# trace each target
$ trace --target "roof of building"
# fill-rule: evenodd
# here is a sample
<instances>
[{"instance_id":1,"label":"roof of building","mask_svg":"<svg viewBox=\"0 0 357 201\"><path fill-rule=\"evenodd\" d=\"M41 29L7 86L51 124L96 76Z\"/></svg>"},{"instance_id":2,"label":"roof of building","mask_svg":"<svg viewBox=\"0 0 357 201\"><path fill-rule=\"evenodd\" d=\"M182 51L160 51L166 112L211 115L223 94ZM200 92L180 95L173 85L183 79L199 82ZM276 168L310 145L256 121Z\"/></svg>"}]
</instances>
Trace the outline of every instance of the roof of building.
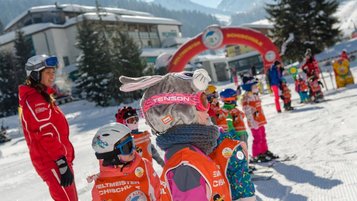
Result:
<instances>
[{"instance_id":1,"label":"roof of building","mask_svg":"<svg viewBox=\"0 0 357 201\"><path fill-rule=\"evenodd\" d=\"M143 48L142 50L141 57L156 57L163 53L174 54L177 50L177 48Z\"/></svg>"},{"instance_id":2,"label":"roof of building","mask_svg":"<svg viewBox=\"0 0 357 201\"><path fill-rule=\"evenodd\" d=\"M182 24L178 21L173 19L165 18L150 16L141 16L123 15L119 15L112 13L103 13L102 11L101 15L101 19L104 21L117 21L133 23L154 24L161 24L176 25L180 25ZM90 20L99 20L99 15L95 12L88 12L78 16L76 20L78 19L82 21L83 17Z\"/></svg>"},{"instance_id":3,"label":"roof of building","mask_svg":"<svg viewBox=\"0 0 357 201\"><path fill-rule=\"evenodd\" d=\"M171 25L182 25L179 21L172 19L167 18L155 17L151 15L142 16L126 15L119 15L116 13L111 13L108 8L107 12L100 12L101 20L106 21L118 21L132 23L158 24ZM72 18L68 19L64 24L42 23L33 24L26 26L20 29L24 32L24 35L32 34L44 30L52 28L64 28L72 25L77 23L85 18L91 20L99 20L100 18L96 12L87 12ZM15 31L11 31L0 36L0 45L8 43L15 39Z\"/></svg>"},{"instance_id":4,"label":"roof of building","mask_svg":"<svg viewBox=\"0 0 357 201\"><path fill-rule=\"evenodd\" d=\"M65 26L63 25L59 25L51 23L39 23L37 24L33 24L22 28L21 31L23 31L25 36L26 35L31 34L36 32L44 30L50 28L61 28ZM14 31L3 34L3 35L0 36L0 45L8 43L12 41L16 38L16 32Z\"/></svg>"},{"instance_id":5,"label":"roof of building","mask_svg":"<svg viewBox=\"0 0 357 201\"><path fill-rule=\"evenodd\" d=\"M58 5L50 5L38 6L32 7L25 11L8 23L6 27L4 29L5 31L12 26L22 19L24 17L30 13L42 12L51 11L61 10L65 12L75 12L82 13L91 12L95 12L97 11L96 7L90 6L86 6L75 4L62 4ZM153 15L149 13L130 10L119 8L101 7L100 10L102 12L107 12L114 13L120 15L125 15L144 16L153 16Z\"/></svg>"}]
</instances>

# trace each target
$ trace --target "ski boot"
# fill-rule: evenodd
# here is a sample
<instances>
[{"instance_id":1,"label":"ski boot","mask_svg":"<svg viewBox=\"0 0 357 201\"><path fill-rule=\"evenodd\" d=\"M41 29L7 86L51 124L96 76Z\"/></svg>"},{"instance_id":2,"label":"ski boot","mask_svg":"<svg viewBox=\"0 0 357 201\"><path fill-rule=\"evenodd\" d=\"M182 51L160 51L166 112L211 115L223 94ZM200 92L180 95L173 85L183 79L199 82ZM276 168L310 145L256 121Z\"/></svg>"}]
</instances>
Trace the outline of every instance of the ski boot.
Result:
<instances>
[{"instance_id":1,"label":"ski boot","mask_svg":"<svg viewBox=\"0 0 357 201\"><path fill-rule=\"evenodd\" d=\"M257 156L252 158L250 162L251 163L261 163L268 162L274 159L272 159L272 158L265 154L261 154Z\"/></svg>"},{"instance_id":2,"label":"ski boot","mask_svg":"<svg viewBox=\"0 0 357 201\"><path fill-rule=\"evenodd\" d=\"M248 172L249 174L253 174L255 170L256 171L257 170L255 166L251 165L248 165Z\"/></svg>"},{"instance_id":3,"label":"ski boot","mask_svg":"<svg viewBox=\"0 0 357 201\"><path fill-rule=\"evenodd\" d=\"M269 151L265 152L265 156L266 155L273 159L278 159L279 157L279 156L273 153L268 150Z\"/></svg>"}]
</instances>

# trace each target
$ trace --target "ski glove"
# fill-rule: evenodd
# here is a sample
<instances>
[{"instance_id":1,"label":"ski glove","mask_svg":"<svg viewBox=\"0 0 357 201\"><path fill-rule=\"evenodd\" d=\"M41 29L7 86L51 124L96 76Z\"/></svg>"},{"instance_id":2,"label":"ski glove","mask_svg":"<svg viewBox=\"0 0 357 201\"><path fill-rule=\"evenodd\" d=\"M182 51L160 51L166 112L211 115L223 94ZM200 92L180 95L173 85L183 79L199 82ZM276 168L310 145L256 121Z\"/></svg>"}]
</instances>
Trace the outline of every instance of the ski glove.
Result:
<instances>
[{"instance_id":1,"label":"ski glove","mask_svg":"<svg viewBox=\"0 0 357 201\"><path fill-rule=\"evenodd\" d=\"M65 156L62 157L56 161L57 166L58 166L61 178L60 179L60 184L65 187L70 186L73 182L74 178L73 173L72 173L70 168L69 167Z\"/></svg>"}]
</instances>

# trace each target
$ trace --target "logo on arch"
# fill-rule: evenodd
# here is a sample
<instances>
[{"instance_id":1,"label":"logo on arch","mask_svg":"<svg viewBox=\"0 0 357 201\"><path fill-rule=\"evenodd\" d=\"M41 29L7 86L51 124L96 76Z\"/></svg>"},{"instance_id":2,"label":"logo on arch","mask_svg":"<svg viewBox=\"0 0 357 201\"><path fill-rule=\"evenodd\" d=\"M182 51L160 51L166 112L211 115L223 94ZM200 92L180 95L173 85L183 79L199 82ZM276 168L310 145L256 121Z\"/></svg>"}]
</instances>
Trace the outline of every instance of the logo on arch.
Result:
<instances>
[{"instance_id":1,"label":"logo on arch","mask_svg":"<svg viewBox=\"0 0 357 201\"><path fill-rule=\"evenodd\" d=\"M265 55L265 59L270 62L271 62L275 61L276 57L276 53L273 51L272 50L268 51Z\"/></svg>"},{"instance_id":2,"label":"logo on arch","mask_svg":"<svg viewBox=\"0 0 357 201\"><path fill-rule=\"evenodd\" d=\"M202 36L203 45L204 44L206 48L211 49L216 49L220 47L222 45L223 41L223 34L219 26L211 26L207 28L206 29L203 33Z\"/></svg>"}]
</instances>

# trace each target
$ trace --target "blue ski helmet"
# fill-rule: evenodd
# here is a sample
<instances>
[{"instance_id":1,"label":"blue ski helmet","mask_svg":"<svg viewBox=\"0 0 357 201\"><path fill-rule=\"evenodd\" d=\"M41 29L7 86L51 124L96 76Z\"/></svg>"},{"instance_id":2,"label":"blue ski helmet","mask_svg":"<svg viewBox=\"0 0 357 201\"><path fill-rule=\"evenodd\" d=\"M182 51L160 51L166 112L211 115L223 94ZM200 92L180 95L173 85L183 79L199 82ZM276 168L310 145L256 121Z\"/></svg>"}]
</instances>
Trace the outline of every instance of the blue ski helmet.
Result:
<instances>
[{"instance_id":1,"label":"blue ski helmet","mask_svg":"<svg viewBox=\"0 0 357 201\"><path fill-rule=\"evenodd\" d=\"M243 84L241 85L242 89L246 91L250 91L252 90L252 86L258 83L255 78L251 77L244 77L243 80Z\"/></svg>"},{"instance_id":2,"label":"blue ski helmet","mask_svg":"<svg viewBox=\"0 0 357 201\"><path fill-rule=\"evenodd\" d=\"M235 90L230 88L226 88L228 89L225 89L221 92L220 93L221 100L226 103L235 104L236 104L237 96L237 94Z\"/></svg>"},{"instance_id":3,"label":"blue ski helmet","mask_svg":"<svg viewBox=\"0 0 357 201\"><path fill-rule=\"evenodd\" d=\"M222 98L226 98L233 97L237 96L237 94L235 90L230 88L226 88L228 89L224 89L221 93L220 91L220 97Z\"/></svg>"}]
</instances>

